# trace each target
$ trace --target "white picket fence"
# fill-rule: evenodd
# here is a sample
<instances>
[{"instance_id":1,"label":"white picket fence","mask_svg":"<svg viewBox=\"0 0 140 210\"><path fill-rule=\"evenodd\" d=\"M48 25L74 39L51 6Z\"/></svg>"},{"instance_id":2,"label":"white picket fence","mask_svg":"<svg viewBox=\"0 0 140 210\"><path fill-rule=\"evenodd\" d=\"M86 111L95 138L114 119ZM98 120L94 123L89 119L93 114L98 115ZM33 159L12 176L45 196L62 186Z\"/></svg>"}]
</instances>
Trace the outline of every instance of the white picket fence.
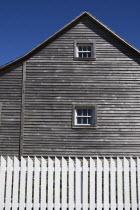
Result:
<instances>
[{"instance_id":1,"label":"white picket fence","mask_svg":"<svg viewBox=\"0 0 140 210\"><path fill-rule=\"evenodd\" d=\"M124 210L122 209L129 210L130 209L135 210L140 209L140 158L119 158L115 159L111 158L81 158L83 159L75 158L52 158L48 157L47 159L43 158L24 158L22 157L20 162L15 156L12 160L9 156L6 161L5 158L1 157L0 164L0 210L18 210L16 209L25 210L32 210L30 209L39 210L57 210L61 209L64 210L89 210L87 209L96 210L110 210Z\"/></svg>"}]
</instances>

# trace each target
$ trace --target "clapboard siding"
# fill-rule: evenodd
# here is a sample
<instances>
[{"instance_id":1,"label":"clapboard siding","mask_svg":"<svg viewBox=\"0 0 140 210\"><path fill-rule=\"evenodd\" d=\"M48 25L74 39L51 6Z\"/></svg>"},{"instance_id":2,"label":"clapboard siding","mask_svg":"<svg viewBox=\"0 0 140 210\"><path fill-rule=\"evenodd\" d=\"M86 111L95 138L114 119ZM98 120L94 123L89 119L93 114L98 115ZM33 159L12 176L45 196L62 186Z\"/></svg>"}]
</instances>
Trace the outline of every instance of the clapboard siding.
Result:
<instances>
[{"instance_id":1,"label":"clapboard siding","mask_svg":"<svg viewBox=\"0 0 140 210\"><path fill-rule=\"evenodd\" d=\"M29 56L20 61L20 64L0 72L0 104L2 104L2 108L0 130L0 155L16 155L18 154L35 156L47 156L68 155L75 156L104 155L108 156L113 155L140 155L140 59L140 55L105 29L95 21L90 19L88 15L84 15L64 30ZM84 129L72 128L72 103L83 103L97 105L97 128ZM96 59L88 61L79 61L74 59L74 41L82 39L89 39L96 42Z\"/></svg>"},{"instance_id":2,"label":"clapboard siding","mask_svg":"<svg viewBox=\"0 0 140 210\"><path fill-rule=\"evenodd\" d=\"M19 147L20 129L20 125L21 105L21 98L22 78L22 65L17 65L19 66L12 67L6 70L7 71L0 71L0 102L2 105L1 115L0 134L0 155L19 155Z\"/></svg>"},{"instance_id":3,"label":"clapboard siding","mask_svg":"<svg viewBox=\"0 0 140 210\"><path fill-rule=\"evenodd\" d=\"M139 94L140 90L140 75L139 56L130 50L123 44L100 27L98 24L94 23L88 18L84 17L72 27L55 40L27 60L26 64L25 105L24 134L23 155L94 155L98 154L105 155L136 155L140 154L140 108L139 106L140 98ZM72 103L83 103L97 104L97 128L87 129L76 129L72 128ZM74 61L74 41L79 39L90 39L96 41L96 61Z\"/></svg>"}]
</instances>

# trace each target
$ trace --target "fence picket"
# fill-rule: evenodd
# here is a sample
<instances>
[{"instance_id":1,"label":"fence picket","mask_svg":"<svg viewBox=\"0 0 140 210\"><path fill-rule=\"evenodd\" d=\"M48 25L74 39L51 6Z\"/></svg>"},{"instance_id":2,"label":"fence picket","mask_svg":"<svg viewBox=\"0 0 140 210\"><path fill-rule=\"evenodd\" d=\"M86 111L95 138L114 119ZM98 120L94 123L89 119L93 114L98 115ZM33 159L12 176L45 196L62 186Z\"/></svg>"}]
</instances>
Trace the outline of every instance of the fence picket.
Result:
<instances>
[{"instance_id":1,"label":"fence picket","mask_svg":"<svg viewBox=\"0 0 140 210\"><path fill-rule=\"evenodd\" d=\"M131 172L131 198L132 208L133 210L137 210L137 202L136 197L137 199L136 190L136 163L134 159L132 158L130 158L130 166L131 170L130 168Z\"/></svg>"},{"instance_id":2,"label":"fence picket","mask_svg":"<svg viewBox=\"0 0 140 210\"><path fill-rule=\"evenodd\" d=\"M125 209L130 209L130 186L129 171L129 163L127 159L125 157L124 160L124 205Z\"/></svg>"},{"instance_id":3,"label":"fence picket","mask_svg":"<svg viewBox=\"0 0 140 210\"><path fill-rule=\"evenodd\" d=\"M95 210L95 162L91 157L90 160L90 210Z\"/></svg>"},{"instance_id":4,"label":"fence picket","mask_svg":"<svg viewBox=\"0 0 140 210\"><path fill-rule=\"evenodd\" d=\"M1 160L0 175L0 205L3 209L4 205L4 201L5 189L5 178L6 172L5 167L6 169L6 161L1 155Z\"/></svg>"},{"instance_id":5,"label":"fence picket","mask_svg":"<svg viewBox=\"0 0 140 210\"><path fill-rule=\"evenodd\" d=\"M84 157L83 160L83 186L82 184L83 188L82 191L83 189L83 210L88 210L88 162Z\"/></svg>"},{"instance_id":6,"label":"fence picket","mask_svg":"<svg viewBox=\"0 0 140 210\"><path fill-rule=\"evenodd\" d=\"M27 203L27 210L31 210L32 208L32 191L33 177L33 162L31 158L29 157L28 156L28 160L27 175L27 195L26 199Z\"/></svg>"},{"instance_id":7,"label":"fence picket","mask_svg":"<svg viewBox=\"0 0 140 210\"><path fill-rule=\"evenodd\" d=\"M112 210L116 209L116 183L115 168L116 170L115 164L115 160L114 162L113 158L111 158L110 163L110 171L111 169L110 174L110 178L111 176L110 181L110 189L111 203L111 208Z\"/></svg>"},{"instance_id":8,"label":"fence picket","mask_svg":"<svg viewBox=\"0 0 140 210\"><path fill-rule=\"evenodd\" d=\"M81 210L81 162L77 157L76 159L76 186L75 190L76 194L76 210Z\"/></svg>"},{"instance_id":9,"label":"fence picket","mask_svg":"<svg viewBox=\"0 0 140 210\"><path fill-rule=\"evenodd\" d=\"M35 156L34 163L35 163L34 168L35 168L34 171L34 210L39 210L39 187L40 183L39 182L40 178L40 174L39 170L40 166L40 162Z\"/></svg>"},{"instance_id":10,"label":"fence picket","mask_svg":"<svg viewBox=\"0 0 140 210\"><path fill-rule=\"evenodd\" d=\"M95 159L91 157L82 159L78 158L73 159L69 157L69 159L62 157L62 159L55 157L55 159L49 157L46 161L42 156L41 160L36 157L32 160L29 156L27 162L25 158L21 157L21 162L14 156L14 161L8 156L7 161L1 156L0 167L0 209L3 210L40 210L54 210L68 210L82 210L96 210L106 210L110 209L112 210L119 209L117 210L129 209L136 210L140 208L140 158L112 158L108 160L107 158L99 158Z\"/></svg>"},{"instance_id":11,"label":"fence picket","mask_svg":"<svg viewBox=\"0 0 140 210\"><path fill-rule=\"evenodd\" d=\"M25 204L25 189L27 185L26 182L26 161L22 156L21 158L21 163L20 178L20 194L19 198L20 196L19 201L19 208L20 210L24 210Z\"/></svg>"},{"instance_id":12,"label":"fence picket","mask_svg":"<svg viewBox=\"0 0 140 210\"><path fill-rule=\"evenodd\" d=\"M60 207L60 162L58 158L56 156L55 159L55 210L58 210Z\"/></svg>"},{"instance_id":13,"label":"fence picket","mask_svg":"<svg viewBox=\"0 0 140 210\"><path fill-rule=\"evenodd\" d=\"M104 210L108 210L109 208L109 163L107 159L105 157L104 160Z\"/></svg>"},{"instance_id":14,"label":"fence picket","mask_svg":"<svg viewBox=\"0 0 140 210\"><path fill-rule=\"evenodd\" d=\"M97 156L97 210L102 210L102 163L101 158L100 160Z\"/></svg>"},{"instance_id":15,"label":"fence picket","mask_svg":"<svg viewBox=\"0 0 140 210\"><path fill-rule=\"evenodd\" d=\"M123 192L122 189L123 191L122 178L122 162L120 158L117 158L117 198L118 210L123 210Z\"/></svg>"},{"instance_id":16,"label":"fence picket","mask_svg":"<svg viewBox=\"0 0 140 210\"><path fill-rule=\"evenodd\" d=\"M69 189L69 210L73 210L74 208L74 162L69 156L69 183L68 181L69 185L68 183Z\"/></svg>"},{"instance_id":17,"label":"fence picket","mask_svg":"<svg viewBox=\"0 0 140 210\"><path fill-rule=\"evenodd\" d=\"M138 180L138 184L137 182L138 188L138 209L140 209L140 160L138 157L137 159L137 166Z\"/></svg>"},{"instance_id":18,"label":"fence picket","mask_svg":"<svg viewBox=\"0 0 140 210\"><path fill-rule=\"evenodd\" d=\"M67 162L62 156L62 210L66 210L67 208Z\"/></svg>"},{"instance_id":19,"label":"fence picket","mask_svg":"<svg viewBox=\"0 0 140 210\"><path fill-rule=\"evenodd\" d=\"M18 206L18 196L19 182L19 162L17 158L15 156L14 159L14 171L13 186L13 191L12 206L12 210L17 210Z\"/></svg>"},{"instance_id":20,"label":"fence picket","mask_svg":"<svg viewBox=\"0 0 140 210\"><path fill-rule=\"evenodd\" d=\"M48 160L48 210L52 210L53 208L53 163L54 163L52 159L49 157Z\"/></svg>"},{"instance_id":21,"label":"fence picket","mask_svg":"<svg viewBox=\"0 0 140 210\"><path fill-rule=\"evenodd\" d=\"M41 161L41 210L46 210L46 180L47 179L46 172L46 161L42 156Z\"/></svg>"},{"instance_id":22,"label":"fence picket","mask_svg":"<svg viewBox=\"0 0 140 210\"><path fill-rule=\"evenodd\" d=\"M13 162L11 158L9 157L8 156L7 165L7 173L6 188L6 197L5 206L5 210L9 210L11 206L11 199L12 185L12 168Z\"/></svg>"}]
</instances>

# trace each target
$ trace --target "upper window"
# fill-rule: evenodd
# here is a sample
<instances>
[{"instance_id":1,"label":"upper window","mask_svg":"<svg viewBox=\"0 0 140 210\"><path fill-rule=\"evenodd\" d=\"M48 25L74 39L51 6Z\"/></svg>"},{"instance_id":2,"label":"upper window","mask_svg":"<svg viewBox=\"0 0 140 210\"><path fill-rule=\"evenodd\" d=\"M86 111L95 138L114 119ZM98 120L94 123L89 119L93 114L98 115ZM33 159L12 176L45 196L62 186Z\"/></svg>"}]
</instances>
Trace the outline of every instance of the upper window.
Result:
<instances>
[{"instance_id":1,"label":"upper window","mask_svg":"<svg viewBox=\"0 0 140 210\"><path fill-rule=\"evenodd\" d=\"M88 40L78 40L80 41L75 41L75 56L73 56L77 59L82 60L90 60L95 59L95 42L92 42Z\"/></svg>"},{"instance_id":2,"label":"upper window","mask_svg":"<svg viewBox=\"0 0 140 210\"><path fill-rule=\"evenodd\" d=\"M73 105L73 127L92 127L96 126L96 106L90 105L84 105L80 104L82 105Z\"/></svg>"},{"instance_id":3,"label":"upper window","mask_svg":"<svg viewBox=\"0 0 140 210\"><path fill-rule=\"evenodd\" d=\"M91 58L92 54L92 44L77 44L77 57L84 58Z\"/></svg>"}]
</instances>

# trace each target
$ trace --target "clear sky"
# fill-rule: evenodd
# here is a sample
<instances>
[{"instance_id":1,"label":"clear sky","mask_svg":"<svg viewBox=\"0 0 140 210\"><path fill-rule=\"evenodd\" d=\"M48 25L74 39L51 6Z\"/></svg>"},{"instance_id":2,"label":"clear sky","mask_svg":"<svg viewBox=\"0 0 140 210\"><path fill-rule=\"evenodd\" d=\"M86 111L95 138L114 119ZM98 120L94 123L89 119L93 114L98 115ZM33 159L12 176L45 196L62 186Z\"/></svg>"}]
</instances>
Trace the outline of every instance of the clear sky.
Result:
<instances>
[{"instance_id":1,"label":"clear sky","mask_svg":"<svg viewBox=\"0 0 140 210\"><path fill-rule=\"evenodd\" d=\"M107 26L135 47L140 50L140 0L75 0L1 0L0 3L0 66L24 54L30 50L42 41L51 35L82 12L85 10L89 12Z\"/></svg>"}]
</instances>

